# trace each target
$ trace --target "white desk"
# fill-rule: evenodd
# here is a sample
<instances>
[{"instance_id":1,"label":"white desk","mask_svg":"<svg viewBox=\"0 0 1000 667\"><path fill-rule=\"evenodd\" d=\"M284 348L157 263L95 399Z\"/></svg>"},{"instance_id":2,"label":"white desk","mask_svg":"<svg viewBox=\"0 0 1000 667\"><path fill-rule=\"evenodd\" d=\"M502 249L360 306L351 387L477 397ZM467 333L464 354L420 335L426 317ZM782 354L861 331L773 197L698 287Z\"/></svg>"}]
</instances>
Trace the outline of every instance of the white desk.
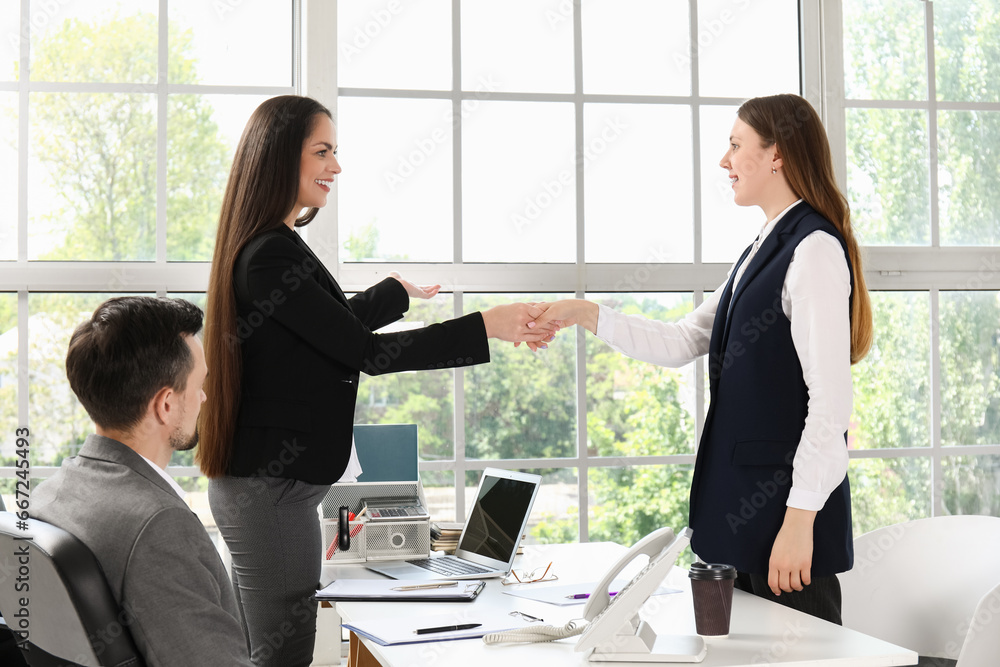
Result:
<instances>
[{"instance_id":1,"label":"white desk","mask_svg":"<svg viewBox=\"0 0 1000 667\"><path fill-rule=\"evenodd\" d=\"M725 638L706 638L707 656L701 664L707 667L733 667L765 664L874 667L893 665L916 665L916 653L739 591L735 591L730 635ZM575 637L551 643L487 645L478 639L381 647L365 639L364 643L384 666L399 667L465 665L476 667L583 666L610 665L635 667L636 663L590 663L585 654L574 651ZM561 625L582 614L583 605L560 607L504 594L499 580L492 579L476 601L469 603L429 603L340 602L335 606L342 619L356 622L373 618L454 611L466 618L470 611L479 609L505 613L516 609L544 619L546 624ZM552 561L561 585L575 581L596 581L626 548L609 543L528 547L521 560L527 567ZM692 604L686 570L674 567L665 584L683 592L650 598L641 614L661 634L695 634ZM338 576L380 576L352 566L325 569L324 584ZM322 624L320 633L335 630Z\"/></svg>"}]
</instances>

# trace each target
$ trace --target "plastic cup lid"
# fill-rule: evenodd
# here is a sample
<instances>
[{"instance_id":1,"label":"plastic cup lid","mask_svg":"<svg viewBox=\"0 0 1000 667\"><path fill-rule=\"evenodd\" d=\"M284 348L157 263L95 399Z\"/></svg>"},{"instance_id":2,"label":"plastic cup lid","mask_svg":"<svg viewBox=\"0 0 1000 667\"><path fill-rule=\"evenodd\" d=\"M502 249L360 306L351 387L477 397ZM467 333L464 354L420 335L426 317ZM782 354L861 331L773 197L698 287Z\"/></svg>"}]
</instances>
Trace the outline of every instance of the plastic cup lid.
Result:
<instances>
[{"instance_id":1,"label":"plastic cup lid","mask_svg":"<svg viewBox=\"0 0 1000 667\"><path fill-rule=\"evenodd\" d=\"M689 578L701 580L723 580L734 579L738 576L736 570L732 565L716 563L709 563L697 562L692 564L689 573Z\"/></svg>"}]
</instances>

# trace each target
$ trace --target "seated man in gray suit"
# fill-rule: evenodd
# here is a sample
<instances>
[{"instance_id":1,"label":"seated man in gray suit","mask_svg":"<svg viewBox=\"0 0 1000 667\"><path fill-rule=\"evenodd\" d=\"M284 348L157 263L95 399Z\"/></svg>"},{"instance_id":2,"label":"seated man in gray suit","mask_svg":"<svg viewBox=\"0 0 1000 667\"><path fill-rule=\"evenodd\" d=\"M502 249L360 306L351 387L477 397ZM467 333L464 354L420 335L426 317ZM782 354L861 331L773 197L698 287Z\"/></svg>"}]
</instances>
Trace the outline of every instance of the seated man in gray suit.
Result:
<instances>
[{"instance_id":1,"label":"seated man in gray suit","mask_svg":"<svg viewBox=\"0 0 1000 667\"><path fill-rule=\"evenodd\" d=\"M191 450L197 443L197 418L205 396L202 389L207 370L202 344L196 335L202 327L202 311L184 300L133 296L108 299L72 335L65 363L71 387L96 425L96 434L89 436L76 457L64 461L60 470L36 489L31 515L68 531L87 545L101 564L114 596L130 620L130 632L149 666L251 665L229 576L201 522L183 501L184 492L165 471L173 451Z\"/></svg>"}]
</instances>

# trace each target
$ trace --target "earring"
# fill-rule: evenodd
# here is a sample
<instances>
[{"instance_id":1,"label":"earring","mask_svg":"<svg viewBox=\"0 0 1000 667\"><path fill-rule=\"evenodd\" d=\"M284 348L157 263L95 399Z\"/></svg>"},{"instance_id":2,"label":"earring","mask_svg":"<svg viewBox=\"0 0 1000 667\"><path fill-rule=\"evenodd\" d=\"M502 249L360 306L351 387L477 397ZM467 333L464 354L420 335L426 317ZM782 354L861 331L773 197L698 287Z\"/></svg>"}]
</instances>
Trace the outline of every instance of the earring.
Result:
<instances>
[{"instance_id":1,"label":"earring","mask_svg":"<svg viewBox=\"0 0 1000 667\"><path fill-rule=\"evenodd\" d=\"M777 173L777 169L772 167L772 175L776 174Z\"/></svg>"}]
</instances>

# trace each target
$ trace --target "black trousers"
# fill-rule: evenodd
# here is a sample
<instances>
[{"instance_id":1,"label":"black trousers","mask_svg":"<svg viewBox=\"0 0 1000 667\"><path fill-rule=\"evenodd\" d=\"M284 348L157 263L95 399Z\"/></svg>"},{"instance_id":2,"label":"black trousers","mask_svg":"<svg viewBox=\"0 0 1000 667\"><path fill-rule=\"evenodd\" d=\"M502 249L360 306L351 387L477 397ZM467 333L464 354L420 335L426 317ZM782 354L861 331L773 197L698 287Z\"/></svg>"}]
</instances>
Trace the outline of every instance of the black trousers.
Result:
<instances>
[{"instance_id":1,"label":"black trousers","mask_svg":"<svg viewBox=\"0 0 1000 667\"><path fill-rule=\"evenodd\" d=\"M735 588L842 626L842 601L840 585L836 575L824 577L813 577L810 585L804 587L802 591L782 592L780 596L774 595L767 583L767 576L742 572L738 572Z\"/></svg>"}]
</instances>

